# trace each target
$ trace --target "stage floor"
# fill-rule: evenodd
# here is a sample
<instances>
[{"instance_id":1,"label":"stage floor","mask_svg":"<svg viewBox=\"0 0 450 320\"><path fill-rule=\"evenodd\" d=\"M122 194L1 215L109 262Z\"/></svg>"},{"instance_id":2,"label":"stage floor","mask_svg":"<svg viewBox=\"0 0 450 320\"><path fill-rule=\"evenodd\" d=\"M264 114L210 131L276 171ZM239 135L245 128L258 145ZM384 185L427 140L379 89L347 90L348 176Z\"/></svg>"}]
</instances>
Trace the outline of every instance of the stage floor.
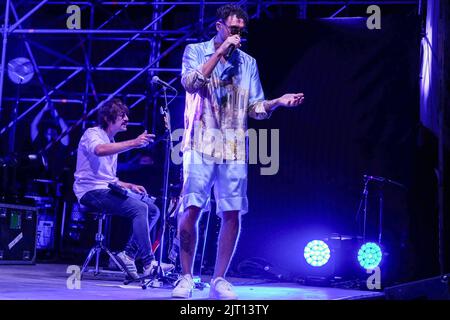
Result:
<instances>
[{"instance_id":1,"label":"stage floor","mask_svg":"<svg viewBox=\"0 0 450 320\"><path fill-rule=\"evenodd\" d=\"M167 300L171 299L171 286L165 286L158 288L149 287L145 291L136 283L125 285L120 280L114 280L110 275L105 279L93 279L89 274L84 277L80 283L80 289L69 289L67 284L70 273L66 273L68 265L56 264L39 264L35 265L0 265L0 300L7 300ZM383 299L383 292L378 292L332 288L304 286L295 283L278 283L261 280L238 278L229 278L234 285L240 300L346 300ZM194 290L192 300L203 300L208 299L209 288ZM202 279L206 284L210 277L204 276Z\"/></svg>"}]
</instances>

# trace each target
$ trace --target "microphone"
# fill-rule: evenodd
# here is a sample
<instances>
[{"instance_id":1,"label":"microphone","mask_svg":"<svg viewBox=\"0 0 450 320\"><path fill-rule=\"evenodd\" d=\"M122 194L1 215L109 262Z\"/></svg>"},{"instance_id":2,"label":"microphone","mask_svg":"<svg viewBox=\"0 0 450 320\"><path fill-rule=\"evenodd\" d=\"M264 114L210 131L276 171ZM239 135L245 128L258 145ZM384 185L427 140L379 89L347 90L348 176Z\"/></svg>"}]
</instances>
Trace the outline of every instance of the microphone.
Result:
<instances>
[{"instance_id":1,"label":"microphone","mask_svg":"<svg viewBox=\"0 0 450 320\"><path fill-rule=\"evenodd\" d=\"M383 177L372 176L364 175L364 178L371 180L373 180L381 182L385 182L387 179Z\"/></svg>"},{"instance_id":2,"label":"microphone","mask_svg":"<svg viewBox=\"0 0 450 320\"><path fill-rule=\"evenodd\" d=\"M231 56L235 49L236 48L235 45L230 45L226 54L225 53L225 58L228 60Z\"/></svg>"},{"instance_id":3,"label":"microphone","mask_svg":"<svg viewBox=\"0 0 450 320\"><path fill-rule=\"evenodd\" d=\"M231 28L230 26L230 34L233 35L237 35L241 36L241 34L243 31L243 30L236 26L232 26ZM225 53L225 58L228 59L230 58L236 48L236 46L232 44L232 45L229 46L226 55Z\"/></svg>"},{"instance_id":4,"label":"microphone","mask_svg":"<svg viewBox=\"0 0 450 320\"><path fill-rule=\"evenodd\" d=\"M153 76L153 77L151 82L154 83L158 84L164 87L172 90L176 92L177 92L177 90L169 84L166 82L162 80L157 76Z\"/></svg>"},{"instance_id":5,"label":"microphone","mask_svg":"<svg viewBox=\"0 0 450 320\"><path fill-rule=\"evenodd\" d=\"M391 184L396 185L402 188L406 189L408 188L404 185L396 181L392 180L391 180L387 178L376 176L372 176L364 175L364 178L368 180L372 180L380 182L386 182Z\"/></svg>"}]
</instances>

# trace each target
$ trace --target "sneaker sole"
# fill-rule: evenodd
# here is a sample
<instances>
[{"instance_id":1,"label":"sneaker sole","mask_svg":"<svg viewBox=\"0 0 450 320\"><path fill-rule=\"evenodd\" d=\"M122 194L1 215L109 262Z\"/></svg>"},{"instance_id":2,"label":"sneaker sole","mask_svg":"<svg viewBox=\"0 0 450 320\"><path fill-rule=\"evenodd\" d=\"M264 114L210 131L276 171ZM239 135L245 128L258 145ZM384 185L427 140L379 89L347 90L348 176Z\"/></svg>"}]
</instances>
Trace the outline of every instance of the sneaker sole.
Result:
<instances>
[{"instance_id":1,"label":"sneaker sole","mask_svg":"<svg viewBox=\"0 0 450 320\"><path fill-rule=\"evenodd\" d=\"M214 300L238 300L238 296L228 297L220 297L216 295L215 294L210 292L209 297L209 299Z\"/></svg>"},{"instance_id":2,"label":"sneaker sole","mask_svg":"<svg viewBox=\"0 0 450 320\"><path fill-rule=\"evenodd\" d=\"M192 292L189 292L187 295L177 294L172 293L172 298L182 298L187 299L192 297Z\"/></svg>"}]
</instances>

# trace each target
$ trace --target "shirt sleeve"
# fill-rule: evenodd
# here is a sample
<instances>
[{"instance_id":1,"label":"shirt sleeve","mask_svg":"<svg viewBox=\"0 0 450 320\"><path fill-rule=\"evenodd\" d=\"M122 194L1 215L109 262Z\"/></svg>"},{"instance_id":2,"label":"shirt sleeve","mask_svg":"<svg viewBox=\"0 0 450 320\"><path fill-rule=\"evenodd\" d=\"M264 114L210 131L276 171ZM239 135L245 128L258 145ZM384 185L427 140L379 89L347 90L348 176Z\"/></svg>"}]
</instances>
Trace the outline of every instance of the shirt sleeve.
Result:
<instances>
[{"instance_id":1,"label":"shirt sleeve","mask_svg":"<svg viewBox=\"0 0 450 320\"><path fill-rule=\"evenodd\" d=\"M99 134L96 130L90 130L88 129L85 133L83 137L82 142L88 152L95 155L95 150L96 146L106 143L101 139L101 137Z\"/></svg>"},{"instance_id":2,"label":"shirt sleeve","mask_svg":"<svg viewBox=\"0 0 450 320\"><path fill-rule=\"evenodd\" d=\"M269 118L271 113L265 110L265 99L263 90L259 76L258 68L255 60L253 60L251 70L251 74L249 94L249 100L248 115L254 119L261 120Z\"/></svg>"},{"instance_id":3,"label":"shirt sleeve","mask_svg":"<svg viewBox=\"0 0 450 320\"><path fill-rule=\"evenodd\" d=\"M198 54L193 45L187 45L183 55L182 64L182 76L181 81L183 86L187 92L191 93L195 93L208 83L209 79L204 76L200 71L202 66L200 63L201 60Z\"/></svg>"}]
</instances>

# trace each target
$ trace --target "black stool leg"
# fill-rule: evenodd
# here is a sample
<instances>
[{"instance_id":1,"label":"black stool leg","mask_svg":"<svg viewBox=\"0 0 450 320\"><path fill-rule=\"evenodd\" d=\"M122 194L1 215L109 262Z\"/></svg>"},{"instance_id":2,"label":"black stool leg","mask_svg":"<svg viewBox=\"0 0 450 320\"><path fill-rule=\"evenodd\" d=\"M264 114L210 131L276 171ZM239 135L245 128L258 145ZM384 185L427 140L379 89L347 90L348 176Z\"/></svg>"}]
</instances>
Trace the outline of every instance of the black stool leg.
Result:
<instances>
[{"instance_id":1,"label":"black stool leg","mask_svg":"<svg viewBox=\"0 0 450 320\"><path fill-rule=\"evenodd\" d=\"M99 218L98 224L98 228L96 236L96 241L98 249L96 253L95 273L93 274L98 275L99 273L99 267L101 251L103 248L103 241L104 237L102 233L103 231L103 221L105 217L105 214L102 214Z\"/></svg>"},{"instance_id":2,"label":"black stool leg","mask_svg":"<svg viewBox=\"0 0 450 320\"><path fill-rule=\"evenodd\" d=\"M86 269L89 264L90 261L94 255L95 254L99 251L98 250L97 246L94 246L90 251L86 259L80 272L80 277L82 277Z\"/></svg>"},{"instance_id":3,"label":"black stool leg","mask_svg":"<svg viewBox=\"0 0 450 320\"><path fill-rule=\"evenodd\" d=\"M96 256L95 265L95 270L94 275L98 275L100 272L99 264L100 266L100 256L103 249L109 256L120 270L130 278L132 278L131 274L129 274L128 270L124 269L113 254L111 252L103 243L104 237L102 233L103 231L103 221L106 217L105 213L100 214L102 215L98 215L98 227L95 239L96 244L90 251L84 263L80 273L80 277L82 277L85 271L94 255Z\"/></svg>"},{"instance_id":4,"label":"black stool leg","mask_svg":"<svg viewBox=\"0 0 450 320\"><path fill-rule=\"evenodd\" d=\"M128 275L130 276L132 275L129 275L127 270L125 270L117 260L115 257L108 248L103 246L103 248L113 261L118 268L123 272Z\"/></svg>"},{"instance_id":5,"label":"black stool leg","mask_svg":"<svg viewBox=\"0 0 450 320\"><path fill-rule=\"evenodd\" d=\"M98 216L98 225L97 232L95 238L95 240L96 244L92 248L89 253L86 259L80 272L80 277L82 277L85 271L94 255L96 255L95 268L94 276L99 274L99 268L101 249L102 251L103 246L102 242L104 238L102 234L103 220L105 216L105 214L103 214Z\"/></svg>"}]
</instances>

